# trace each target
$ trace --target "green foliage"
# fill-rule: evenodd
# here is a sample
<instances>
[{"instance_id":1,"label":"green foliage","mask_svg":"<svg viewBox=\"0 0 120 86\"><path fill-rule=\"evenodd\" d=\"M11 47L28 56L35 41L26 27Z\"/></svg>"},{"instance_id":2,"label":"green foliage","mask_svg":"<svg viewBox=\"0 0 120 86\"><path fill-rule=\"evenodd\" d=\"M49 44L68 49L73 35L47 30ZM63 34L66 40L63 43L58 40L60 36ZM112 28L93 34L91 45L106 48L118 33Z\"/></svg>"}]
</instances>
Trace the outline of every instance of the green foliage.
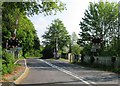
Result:
<instances>
[{"instance_id":1,"label":"green foliage","mask_svg":"<svg viewBox=\"0 0 120 86\"><path fill-rule=\"evenodd\" d=\"M3 75L8 73L8 70L6 64L2 64L2 73Z\"/></svg>"},{"instance_id":2,"label":"green foliage","mask_svg":"<svg viewBox=\"0 0 120 86\"><path fill-rule=\"evenodd\" d=\"M7 69L8 73L12 73L13 72L15 67L13 66L16 66L12 63L8 63L7 65Z\"/></svg>"},{"instance_id":3,"label":"green foliage","mask_svg":"<svg viewBox=\"0 0 120 86\"><path fill-rule=\"evenodd\" d=\"M73 32L71 36L71 42L72 46L73 44L77 44L78 37L77 36L75 32Z\"/></svg>"},{"instance_id":4,"label":"green foliage","mask_svg":"<svg viewBox=\"0 0 120 86\"><path fill-rule=\"evenodd\" d=\"M46 15L56 14L57 11L61 11L60 12L65 9L65 4L58 0L57 0L54 2L53 0L49 2L50 1L46 1L45 3L45 1L37 3L36 1L32 2L28 0L27 2L4 2L2 3L3 9L6 9L7 7L6 13L7 13L12 10L13 12L17 7L20 11L20 12L25 14L26 15L30 16L31 14L31 16L35 14L44 13Z\"/></svg>"},{"instance_id":5,"label":"green foliage","mask_svg":"<svg viewBox=\"0 0 120 86\"><path fill-rule=\"evenodd\" d=\"M43 36L42 36L44 40L44 42L43 40L44 45L50 45L52 49L55 48L55 45L59 45L57 46L58 48L58 50L62 50L64 46L68 46L68 45L70 42L70 36L69 36L67 31L66 28L61 20L57 19L52 22L54 23L50 23L52 24L47 28L48 30L48 32L47 30Z\"/></svg>"},{"instance_id":6,"label":"green foliage","mask_svg":"<svg viewBox=\"0 0 120 86\"><path fill-rule=\"evenodd\" d=\"M75 44L71 46L72 50L72 53L76 55L79 55L81 50L80 46L77 44Z\"/></svg>"},{"instance_id":7,"label":"green foliage","mask_svg":"<svg viewBox=\"0 0 120 86\"><path fill-rule=\"evenodd\" d=\"M1 81L2 73L2 58L0 58L0 79Z\"/></svg>"},{"instance_id":8,"label":"green foliage","mask_svg":"<svg viewBox=\"0 0 120 86\"><path fill-rule=\"evenodd\" d=\"M0 58L2 55L2 46L0 44Z\"/></svg>"},{"instance_id":9,"label":"green foliage","mask_svg":"<svg viewBox=\"0 0 120 86\"><path fill-rule=\"evenodd\" d=\"M118 40L113 40L111 44L112 45L109 45L105 47L104 48L104 49L101 53L101 55L106 56L120 56L120 47L118 47L120 44L120 42L118 45Z\"/></svg>"},{"instance_id":10,"label":"green foliage","mask_svg":"<svg viewBox=\"0 0 120 86\"><path fill-rule=\"evenodd\" d=\"M26 16L26 15L30 16L34 16L32 15L42 13L45 15L57 14L56 13L57 11L61 11L64 10L65 6L66 5L61 2L62 1L56 0L55 2L51 1L53 2L47 2L49 1L44 2L40 2L39 4L36 2L29 2L31 1L25 2L3 2L2 5L2 34L3 34L2 41L3 41L2 43L2 47L5 48L6 46L6 41L10 38L16 28L17 30L17 37L20 41L22 46L23 56L25 57L28 52L32 49L37 50L39 50L40 46L40 42L38 37L37 36L36 31L32 23ZM17 22L18 20L18 24ZM37 54L38 56L38 53Z\"/></svg>"},{"instance_id":11,"label":"green foliage","mask_svg":"<svg viewBox=\"0 0 120 86\"><path fill-rule=\"evenodd\" d=\"M113 2L109 2L105 1L107 2L100 1L99 3L94 3L90 2L88 9L86 10L84 14L85 14L84 18L81 19L83 19L80 23L80 38L78 42L79 44L83 46L90 45L91 43L92 38L96 37L100 37L103 41L101 43L102 46L100 47L102 48L101 51L108 45L111 46L111 43L113 39L117 36L118 24L117 26L118 18L117 20L118 16L118 4Z\"/></svg>"},{"instance_id":12,"label":"green foliage","mask_svg":"<svg viewBox=\"0 0 120 86\"><path fill-rule=\"evenodd\" d=\"M91 53L91 45L87 44L89 45L87 45L82 49L81 54L83 54L86 55L84 54L90 55Z\"/></svg>"},{"instance_id":13,"label":"green foliage","mask_svg":"<svg viewBox=\"0 0 120 86\"><path fill-rule=\"evenodd\" d=\"M15 64L14 66L14 64L15 60L12 55L13 54L11 54L7 52L3 51L2 62L2 73L3 75L7 73L11 73L14 69Z\"/></svg>"},{"instance_id":14,"label":"green foliage","mask_svg":"<svg viewBox=\"0 0 120 86\"><path fill-rule=\"evenodd\" d=\"M4 61L5 64L10 63L14 63L15 61L15 59L12 54L9 53L5 51L4 50L2 54L2 58L5 62Z\"/></svg>"},{"instance_id":15,"label":"green foliage","mask_svg":"<svg viewBox=\"0 0 120 86\"><path fill-rule=\"evenodd\" d=\"M112 70L114 71L113 72L120 74L120 68L116 68Z\"/></svg>"},{"instance_id":16,"label":"green foliage","mask_svg":"<svg viewBox=\"0 0 120 86\"><path fill-rule=\"evenodd\" d=\"M35 50L31 49L30 51L26 53L26 57L42 57L41 50Z\"/></svg>"},{"instance_id":17,"label":"green foliage","mask_svg":"<svg viewBox=\"0 0 120 86\"><path fill-rule=\"evenodd\" d=\"M36 30L35 29L31 21L26 18L28 17L22 16L21 15L21 20L20 18L19 22L21 26L18 28L17 33L17 39L18 37L21 41L22 48L23 52L23 56L26 56L24 55L32 49L37 50L40 48L40 42L38 37L37 36ZM23 24L26 23L26 25Z\"/></svg>"},{"instance_id":18,"label":"green foliage","mask_svg":"<svg viewBox=\"0 0 120 86\"><path fill-rule=\"evenodd\" d=\"M57 2L43 2L38 4L37 2L29 2L31 1L25 2L6 2L0 3L0 5L2 5L2 37L2 48L4 49L6 46L6 41L10 38L16 28L17 30L17 37L20 41L21 47L22 45L22 50L23 56L25 56L27 52L28 54L32 48L34 52L33 55L36 56L41 56L40 51L41 53L40 46L40 42L37 36L36 31L32 23L25 15L32 16L35 14L44 13L44 15L47 15L56 14L57 11L61 11L65 9L65 4L64 4L58 0L55 1ZM14 70L14 59L10 53L4 52L3 51L3 56L2 60L3 64L3 74L10 73ZM17 21L18 19L18 23L17 25Z\"/></svg>"},{"instance_id":19,"label":"green foliage","mask_svg":"<svg viewBox=\"0 0 120 86\"><path fill-rule=\"evenodd\" d=\"M61 49L63 50L59 50L59 53L68 53L69 51L69 47L65 46Z\"/></svg>"},{"instance_id":20,"label":"green foliage","mask_svg":"<svg viewBox=\"0 0 120 86\"><path fill-rule=\"evenodd\" d=\"M77 44L78 37L77 36L75 32L73 32L71 36L71 52L76 55L79 55L81 51L81 49L80 45Z\"/></svg>"},{"instance_id":21,"label":"green foliage","mask_svg":"<svg viewBox=\"0 0 120 86\"><path fill-rule=\"evenodd\" d=\"M3 46L1 47L5 48L6 40L8 40L11 36L12 33L13 35L14 30L17 29L17 37L19 40L22 47L23 53L24 58L25 56L25 54L30 51L33 47L33 49L38 49L40 46L39 42L40 42L37 36L36 30L35 29L32 23L25 15L21 13L19 9L15 8L17 9L14 11L10 10L12 11L7 13L9 14L4 13L4 9L3 12L4 15L1 16L3 16L2 20L3 18L2 24L3 22L3 26L2 30L3 28L2 34L4 34L2 38L3 42ZM15 24L17 19L18 19L18 25ZM9 21L6 21L7 20Z\"/></svg>"},{"instance_id":22,"label":"green foliage","mask_svg":"<svg viewBox=\"0 0 120 86\"><path fill-rule=\"evenodd\" d=\"M40 50L36 50L35 53L35 55L33 56L38 57L42 57L41 51Z\"/></svg>"},{"instance_id":23,"label":"green foliage","mask_svg":"<svg viewBox=\"0 0 120 86\"><path fill-rule=\"evenodd\" d=\"M45 47L41 53L42 53L43 57L42 58L44 59L53 58L53 47L52 49L50 45L48 45L46 46Z\"/></svg>"}]
</instances>

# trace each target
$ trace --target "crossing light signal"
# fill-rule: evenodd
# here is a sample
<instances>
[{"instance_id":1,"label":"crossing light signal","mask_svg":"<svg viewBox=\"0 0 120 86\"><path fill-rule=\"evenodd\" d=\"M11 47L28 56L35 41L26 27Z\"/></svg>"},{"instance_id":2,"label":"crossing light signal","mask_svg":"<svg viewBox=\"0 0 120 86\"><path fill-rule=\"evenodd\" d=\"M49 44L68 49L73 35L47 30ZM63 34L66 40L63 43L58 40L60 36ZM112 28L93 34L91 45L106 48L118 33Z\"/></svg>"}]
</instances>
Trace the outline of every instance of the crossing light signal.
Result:
<instances>
[{"instance_id":1,"label":"crossing light signal","mask_svg":"<svg viewBox=\"0 0 120 86\"><path fill-rule=\"evenodd\" d=\"M102 39L98 37L96 38L94 38L92 39L92 43L97 44L102 42Z\"/></svg>"},{"instance_id":2,"label":"crossing light signal","mask_svg":"<svg viewBox=\"0 0 120 86\"><path fill-rule=\"evenodd\" d=\"M8 41L8 48L11 48L16 47L20 44L19 43L18 39L14 38L16 39L10 38Z\"/></svg>"}]
</instances>

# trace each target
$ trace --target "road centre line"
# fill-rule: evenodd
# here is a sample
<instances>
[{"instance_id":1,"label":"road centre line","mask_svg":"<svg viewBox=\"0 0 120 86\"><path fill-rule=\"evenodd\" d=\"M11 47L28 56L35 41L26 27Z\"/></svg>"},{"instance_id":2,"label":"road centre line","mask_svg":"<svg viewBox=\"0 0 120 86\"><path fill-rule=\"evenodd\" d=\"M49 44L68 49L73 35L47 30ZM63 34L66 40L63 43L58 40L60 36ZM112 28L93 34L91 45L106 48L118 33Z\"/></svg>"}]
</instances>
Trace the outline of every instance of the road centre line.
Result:
<instances>
[{"instance_id":1,"label":"road centre line","mask_svg":"<svg viewBox=\"0 0 120 86\"><path fill-rule=\"evenodd\" d=\"M45 63L52 67L57 69L60 70L60 71L65 73L76 78L77 79L90 86L93 86L90 84L96 84L96 83L91 81L89 82L83 79L83 77L81 77L69 71L57 66L50 63L44 60L40 59L39 58L40 61Z\"/></svg>"}]
</instances>

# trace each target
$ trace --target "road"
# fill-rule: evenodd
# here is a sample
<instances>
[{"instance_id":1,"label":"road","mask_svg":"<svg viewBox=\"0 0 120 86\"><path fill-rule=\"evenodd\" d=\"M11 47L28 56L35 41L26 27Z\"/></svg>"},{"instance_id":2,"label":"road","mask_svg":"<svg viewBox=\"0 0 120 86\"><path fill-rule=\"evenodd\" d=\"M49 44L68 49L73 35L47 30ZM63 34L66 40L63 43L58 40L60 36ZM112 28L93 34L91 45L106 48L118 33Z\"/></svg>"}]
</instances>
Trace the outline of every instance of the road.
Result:
<instances>
[{"instance_id":1,"label":"road","mask_svg":"<svg viewBox=\"0 0 120 86\"><path fill-rule=\"evenodd\" d=\"M120 83L120 76L119 76L116 74L109 72L103 71L99 71L91 68L80 66L74 64L70 64L70 63L57 60L52 60L48 59L44 60L43 59L39 59L35 58L37 59L27 59L27 65L30 69L28 76L24 79L22 81L18 86L119 86L118 83Z\"/></svg>"}]
</instances>

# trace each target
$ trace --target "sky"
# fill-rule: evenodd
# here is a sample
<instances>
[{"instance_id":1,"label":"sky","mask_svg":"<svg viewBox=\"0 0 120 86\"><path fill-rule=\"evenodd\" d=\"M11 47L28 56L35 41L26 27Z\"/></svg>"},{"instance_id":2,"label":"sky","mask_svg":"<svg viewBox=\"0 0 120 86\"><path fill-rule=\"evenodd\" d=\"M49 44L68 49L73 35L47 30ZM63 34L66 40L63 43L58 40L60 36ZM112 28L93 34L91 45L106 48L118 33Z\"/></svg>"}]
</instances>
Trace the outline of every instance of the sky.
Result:
<instances>
[{"instance_id":1,"label":"sky","mask_svg":"<svg viewBox=\"0 0 120 86\"><path fill-rule=\"evenodd\" d=\"M61 12L57 12L57 14L56 15L44 16L43 14L35 15L31 17L29 17L29 18L34 25L35 28L37 32L37 34L41 42L43 40L42 37L42 36L45 32L46 30L47 32L46 27L51 24L53 20L59 18L64 24L64 25L69 33L71 35L74 31L78 36L79 38L79 35L78 35L80 31L80 27L79 25L80 21L82 21L83 16L84 18L84 13L86 9L88 9L89 2L99 2L99 0L59 0L66 4L66 8L68 9ZM108 1L112 1L116 2L114 1L118 2L120 0L106 0Z\"/></svg>"}]
</instances>

